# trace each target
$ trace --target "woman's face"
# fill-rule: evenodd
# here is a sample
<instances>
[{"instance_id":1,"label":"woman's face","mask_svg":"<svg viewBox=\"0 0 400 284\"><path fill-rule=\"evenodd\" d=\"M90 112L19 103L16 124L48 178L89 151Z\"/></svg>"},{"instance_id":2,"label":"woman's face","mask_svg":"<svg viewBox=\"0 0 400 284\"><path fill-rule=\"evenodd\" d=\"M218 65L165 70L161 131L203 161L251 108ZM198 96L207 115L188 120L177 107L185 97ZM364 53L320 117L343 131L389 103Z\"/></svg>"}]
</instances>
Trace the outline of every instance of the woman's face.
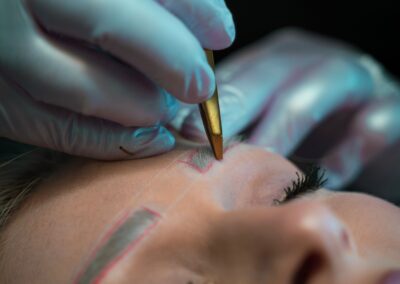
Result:
<instances>
[{"instance_id":1,"label":"woman's face","mask_svg":"<svg viewBox=\"0 0 400 284\"><path fill-rule=\"evenodd\" d=\"M185 144L167 154L147 159L121 162L99 162L86 160L72 163L43 183L11 220L4 232L6 241L3 252L4 263L0 278L0 283L113 283L174 284L299 283L383 283L389 272L400 268L400 209L386 202L364 194L334 193L322 190L281 205L275 205L274 200L284 198L284 190L296 177L297 169L285 159L259 148L243 144L229 146L222 161L216 161L205 153Z\"/></svg>"}]
</instances>

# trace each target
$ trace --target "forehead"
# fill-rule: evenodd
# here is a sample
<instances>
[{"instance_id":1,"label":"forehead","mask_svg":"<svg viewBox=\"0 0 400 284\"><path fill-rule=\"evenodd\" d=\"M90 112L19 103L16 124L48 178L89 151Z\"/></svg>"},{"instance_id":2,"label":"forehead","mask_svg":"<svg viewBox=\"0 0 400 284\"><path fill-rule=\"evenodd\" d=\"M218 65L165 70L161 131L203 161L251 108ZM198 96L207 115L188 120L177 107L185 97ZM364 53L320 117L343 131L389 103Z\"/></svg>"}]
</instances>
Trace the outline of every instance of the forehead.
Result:
<instances>
[{"instance_id":1,"label":"forehead","mask_svg":"<svg viewBox=\"0 0 400 284\"><path fill-rule=\"evenodd\" d=\"M333 193L321 198L328 205L348 227L356 241L360 253L364 256L372 256L380 258L384 260L393 259L400 262L400 256L397 251L400 251L400 209L392 204L383 200L366 194L356 193L346 193Z\"/></svg>"}]
</instances>

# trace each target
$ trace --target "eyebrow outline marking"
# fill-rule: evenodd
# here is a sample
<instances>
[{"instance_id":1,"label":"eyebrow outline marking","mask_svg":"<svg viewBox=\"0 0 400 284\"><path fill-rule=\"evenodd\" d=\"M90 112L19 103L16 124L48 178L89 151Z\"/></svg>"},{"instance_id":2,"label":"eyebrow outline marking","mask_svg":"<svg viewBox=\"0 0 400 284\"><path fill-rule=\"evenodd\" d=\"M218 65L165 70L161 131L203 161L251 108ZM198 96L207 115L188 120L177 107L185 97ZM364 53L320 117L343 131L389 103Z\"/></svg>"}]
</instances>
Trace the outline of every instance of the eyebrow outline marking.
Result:
<instances>
[{"instance_id":1,"label":"eyebrow outline marking","mask_svg":"<svg viewBox=\"0 0 400 284\"><path fill-rule=\"evenodd\" d=\"M208 146L201 146L196 149L192 150L186 158L177 162L186 164L190 167L199 172L204 173L208 172L216 161L212 149ZM226 141L224 148L224 154L231 149L240 144L241 140L241 137L234 137Z\"/></svg>"},{"instance_id":2,"label":"eyebrow outline marking","mask_svg":"<svg viewBox=\"0 0 400 284\"><path fill-rule=\"evenodd\" d=\"M190 167L201 173L205 173L212 167L213 161L212 162L213 157L213 153L209 147L207 146L202 146L195 150L191 151L185 160L180 160L179 162L186 164Z\"/></svg>"},{"instance_id":3,"label":"eyebrow outline marking","mask_svg":"<svg viewBox=\"0 0 400 284\"><path fill-rule=\"evenodd\" d=\"M143 206L141 209L133 211L129 210L118 219L104 235L101 239L99 243L95 246L89 259L78 274L73 283L76 284L98 284L104 279L114 266L136 247L137 244L147 236L154 227L158 224L161 214L153 210ZM121 238L122 234L126 238Z\"/></svg>"}]
</instances>

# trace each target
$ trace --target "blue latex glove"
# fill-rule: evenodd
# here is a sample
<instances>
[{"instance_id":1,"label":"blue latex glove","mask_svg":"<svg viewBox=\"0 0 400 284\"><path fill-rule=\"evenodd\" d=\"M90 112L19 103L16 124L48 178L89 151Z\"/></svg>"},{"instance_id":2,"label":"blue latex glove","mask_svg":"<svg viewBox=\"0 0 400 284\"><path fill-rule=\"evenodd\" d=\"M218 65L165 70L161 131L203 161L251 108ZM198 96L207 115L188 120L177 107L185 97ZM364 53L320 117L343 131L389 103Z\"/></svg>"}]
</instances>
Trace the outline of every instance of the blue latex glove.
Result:
<instances>
[{"instance_id":1,"label":"blue latex glove","mask_svg":"<svg viewBox=\"0 0 400 284\"><path fill-rule=\"evenodd\" d=\"M149 156L169 150L174 144L174 137L162 126L174 116L178 107L177 99L187 103L199 103L211 96L215 87L215 78L208 64L202 48L221 49L229 46L233 41L235 30L231 14L223 1L211 0L155 0L143 1L121 0L108 1L54 0L0 0L0 135L17 141L49 148L72 154L102 159L119 159Z\"/></svg>"},{"instance_id":2,"label":"blue latex glove","mask_svg":"<svg viewBox=\"0 0 400 284\"><path fill-rule=\"evenodd\" d=\"M301 31L288 29L276 33L248 48L230 57L217 67L217 74L223 130L225 139L238 134L251 125L253 126L248 132L249 142L287 156L295 153L295 159L300 157L305 160L318 162L326 168L329 180L328 187L339 189L350 183L368 166L372 174L387 173L393 168L398 172L400 157L400 86L386 74L379 64L370 57L343 43ZM185 106L180 111L173 123L187 138L204 141L206 138L198 111L190 106ZM392 181L392 188L397 188L400 181L397 173L397 181ZM380 165L372 165L380 159ZM321 152L321 156L315 156L316 152ZM396 157L388 159L387 154ZM379 190L382 186L377 186L374 190Z\"/></svg>"}]
</instances>

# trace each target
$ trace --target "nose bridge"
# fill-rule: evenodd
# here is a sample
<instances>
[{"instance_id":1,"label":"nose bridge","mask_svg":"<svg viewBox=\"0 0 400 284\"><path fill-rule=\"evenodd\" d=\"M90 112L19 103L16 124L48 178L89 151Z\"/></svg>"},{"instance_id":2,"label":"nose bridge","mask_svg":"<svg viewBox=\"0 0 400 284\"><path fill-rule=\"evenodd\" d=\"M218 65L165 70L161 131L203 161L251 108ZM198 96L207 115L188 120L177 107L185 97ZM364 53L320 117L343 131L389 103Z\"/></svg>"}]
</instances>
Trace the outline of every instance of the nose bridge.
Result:
<instances>
[{"instance_id":1,"label":"nose bridge","mask_svg":"<svg viewBox=\"0 0 400 284\"><path fill-rule=\"evenodd\" d=\"M272 244L273 243L300 244L311 243L318 244L322 246L347 246L348 238L347 232L344 226L330 209L326 206L318 202L310 201L301 201L274 208L261 208L246 210L248 209L228 213L227 218L223 218L219 224L219 228L226 234L254 241Z\"/></svg>"},{"instance_id":2,"label":"nose bridge","mask_svg":"<svg viewBox=\"0 0 400 284\"><path fill-rule=\"evenodd\" d=\"M276 242L276 258L285 259L289 260L292 273L292 280L296 279L295 283L306 283L311 279L319 279L320 283L336 283L341 281L340 276L347 274L347 269L346 264L349 259L351 249L348 233L339 219L334 215L332 211L322 204L315 202L301 201L296 204L294 203L281 208L282 226L277 234L280 234L285 242Z\"/></svg>"},{"instance_id":3,"label":"nose bridge","mask_svg":"<svg viewBox=\"0 0 400 284\"><path fill-rule=\"evenodd\" d=\"M344 226L331 210L322 204L314 202L299 202L296 204L291 204L282 209L281 216L282 220L281 235L288 235L288 241L294 245L302 246L304 244L309 243L314 245L316 249L324 250L326 254L336 253L349 248L349 236Z\"/></svg>"},{"instance_id":4,"label":"nose bridge","mask_svg":"<svg viewBox=\"0 0 400 284\"><path fill-rule=\"evenodd\" d=\"M343 225L341 223L333 213L327 207L317 203L311 202L305 202L302 204L297 204L291 207L287 206L287 212L284 212L287 222L293 230L298 230L303 233L310 234L311 237L315 235L319 235L324 232L329 232L331 237L335 236L337 232L343 229Z\"/></svg>"}]
</instances>

